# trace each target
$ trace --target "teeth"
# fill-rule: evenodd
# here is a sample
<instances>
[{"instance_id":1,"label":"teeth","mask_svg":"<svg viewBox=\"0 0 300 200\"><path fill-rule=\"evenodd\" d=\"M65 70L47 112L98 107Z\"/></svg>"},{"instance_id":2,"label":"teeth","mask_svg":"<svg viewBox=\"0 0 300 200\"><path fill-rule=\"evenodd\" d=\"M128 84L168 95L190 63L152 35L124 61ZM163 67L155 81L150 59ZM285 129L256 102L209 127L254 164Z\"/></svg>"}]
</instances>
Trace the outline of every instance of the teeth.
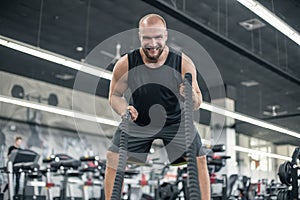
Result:
<instances>
[{"instance_id":1,"label":"teeth","mask_svg":"<svg viewBox=\"0 0 300 200\"><path fill-rule=\"evenodd\" d=\"M150 48L149 47L145 49L150 50L158 50L159 48L158 47Z\"/></svg>"}]
</instances>

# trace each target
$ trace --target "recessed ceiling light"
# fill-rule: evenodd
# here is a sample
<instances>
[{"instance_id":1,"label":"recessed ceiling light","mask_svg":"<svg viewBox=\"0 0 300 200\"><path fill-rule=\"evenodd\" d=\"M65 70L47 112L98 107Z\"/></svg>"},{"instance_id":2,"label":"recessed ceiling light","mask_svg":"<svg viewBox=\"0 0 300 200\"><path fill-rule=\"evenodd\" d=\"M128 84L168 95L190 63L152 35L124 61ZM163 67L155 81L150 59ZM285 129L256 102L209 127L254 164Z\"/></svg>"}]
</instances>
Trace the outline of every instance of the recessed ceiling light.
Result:
<instances>
[{"instance_id":1,"label":"recessed ceiling light","mask_svg":"<svg viewBox=\"0 0 300 200\"><path fill-rule=\"evenodd\" d=\"M56 74L55 77L59 79L65 80L69 80L74 79L74 75L66 74Z\"/></svg>"},{"instance_id":2,"label":"recessed ceiling light","mask_svg":"<svg viewBox=\"0 0 300 200\"><path fill-rule=\"evenodd\" d=\"M253 80L249 80L251 81L243 81L242 80L241 85L248 87L252 87L258 85L259 85L259 83Z\"/></svg>"},{"instance_id":3,"label":"recessed ceiling light","mask_svg":"<svg viewBox=\"0 0 300 200\"><path fill-rule=\"evenodd\" d=\"M241 22L238 23L247 30L249 31L264 27L266 26L263 22L256 18L248 20Z\"/></svg>"},{"instance_id":4,"label":"recessed ceiling light","mask_svg":"<svg viewBox=\"0 0 300 200\"><path fill-rule=\"evenodd\" d=\"M300 45L300 36L299 32L294 29L281 19L278 17L272 12L265 7L256 0L236 0L253 12L271 25L278 30L284 34L299 45Z\"/></svg>"},{"instance_id":5,"label":"recessed ceiling light","mask_svg":"<svg viewBox=\"0 0 300 200\"><path fill-rule=\"evenodd\" d=\"M288 111L279 111L281 112L277 111L281 108L280 107L279 105L268 105L267 108L267 110L263 111L263 115L270 116L277 116L284 115L288 113Z\"/></svg>"},{"instance_id":6,"label":"recessed ceiling light","mask_svg":"<svg viewBox=\"0 0 300 200\"><path fill-rule=\"evenodd\" d=\"M79 46L77 46L76 49L76 51L81 52L83 51L83 47Z\"/></svg>"}]
</instances>

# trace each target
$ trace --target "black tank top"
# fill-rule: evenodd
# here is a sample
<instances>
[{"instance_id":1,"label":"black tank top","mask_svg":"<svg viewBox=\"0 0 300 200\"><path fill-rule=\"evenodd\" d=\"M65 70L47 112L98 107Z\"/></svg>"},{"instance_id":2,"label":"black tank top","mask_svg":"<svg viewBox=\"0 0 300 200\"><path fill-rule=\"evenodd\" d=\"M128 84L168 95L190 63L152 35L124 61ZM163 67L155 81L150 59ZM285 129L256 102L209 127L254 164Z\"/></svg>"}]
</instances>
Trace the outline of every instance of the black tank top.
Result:
<instances>
[{"instance_id":1,"label":"black tank top","mask_svg":"<svg viewBox=\"0 0 300 200\"><path fill-rule=\"evenodd\" d=\"M157 126L166 125L180 122L181 114L179 86L182 82L181 69L181 53L171 49L170 50L164 65L157 68L150 68L145 65L140 54L139 48L128 53L128 62L129 66L128 81L128 86L131 95L129 103L135 107L139 113L136 123L142 126L148 125Z\"/></svg>"}]
</instances>

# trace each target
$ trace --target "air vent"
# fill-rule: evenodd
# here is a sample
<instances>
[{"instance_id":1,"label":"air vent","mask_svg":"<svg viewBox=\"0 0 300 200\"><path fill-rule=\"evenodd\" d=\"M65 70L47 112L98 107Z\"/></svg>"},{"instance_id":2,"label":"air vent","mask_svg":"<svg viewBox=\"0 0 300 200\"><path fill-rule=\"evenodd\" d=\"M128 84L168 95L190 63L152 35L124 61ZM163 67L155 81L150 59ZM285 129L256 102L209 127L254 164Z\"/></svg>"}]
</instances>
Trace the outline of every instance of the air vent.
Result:
<instances>
[{"instance_id":1,"label":"air vent","mask_svg":"<svg viewBox=\"0 0 300 200\"><path fill-rule=\"evenodd\" d=\"M256 18L248 20L241 22L238 23L247 30L249 31L264 27L266 26L263 22Z\"/></svg>"}]
</instances>

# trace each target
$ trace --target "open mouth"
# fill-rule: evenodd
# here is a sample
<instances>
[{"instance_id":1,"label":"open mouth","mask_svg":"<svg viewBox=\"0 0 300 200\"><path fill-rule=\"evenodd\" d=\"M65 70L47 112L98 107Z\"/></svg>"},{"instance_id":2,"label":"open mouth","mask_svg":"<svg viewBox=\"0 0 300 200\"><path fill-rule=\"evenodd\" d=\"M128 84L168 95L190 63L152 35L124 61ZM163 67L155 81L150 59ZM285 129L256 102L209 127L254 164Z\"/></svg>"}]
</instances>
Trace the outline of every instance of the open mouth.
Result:
<instances>
[{"instance_id":1,"label":"open mouth","mask_svg":"<svg viewBox=\"0 0 300 200\"><path fill-rule=\"evenodd\" d=\"M160 48L158 47L147 47L145 48L149 51L158 50Z\"/></svg>"}]
</instances>

